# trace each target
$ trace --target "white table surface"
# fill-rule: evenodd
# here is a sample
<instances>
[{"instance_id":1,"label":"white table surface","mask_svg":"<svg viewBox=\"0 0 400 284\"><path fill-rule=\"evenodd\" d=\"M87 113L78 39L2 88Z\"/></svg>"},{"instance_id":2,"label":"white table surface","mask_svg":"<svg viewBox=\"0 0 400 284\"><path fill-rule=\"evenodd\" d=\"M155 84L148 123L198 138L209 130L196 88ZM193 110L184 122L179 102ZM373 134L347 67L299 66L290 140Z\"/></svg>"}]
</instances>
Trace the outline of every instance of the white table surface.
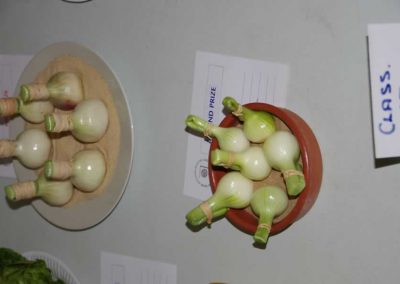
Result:
<instances>
[{"instance_id":1,"label":"white table surface","mask_svg":"<svg viewBox=\"0 0 400 284\"><path fill-rule=\"evenodd\" d=\"M11 210L4 198L0 202L0 246L11 247L20 251L41 250L61 258L84 284L100 283L100 252L104 251L176 264L179 284L203 284L218 280L236 284L279 283L394 283L400 279L399 164L381 167L375 163L373 154L366 35L368 23L400 21L400 1L327 0L285 1L259 0L239 1L149 0L143 1L113 0L97 0L84 4L70 4L57 0L1 0L0 5L0 54L34 54L47 45L62 41L75 41L90 48L103 57L116 73L125 89L133 116L135 132L135 153L131 178L124 196L114 212L103 222L91 229L78 232L65 231L49 224L29 206ZM190 109L195 54L198 50L284 63L290 65L288 108L299 114L310 124L320 142L324 163L324 178L318 201L307 215L281 234L271 237L266 250L253 248L251 236L240 232L224 219L195 233L186 227L184 215L200 201L183 195L183 188L187 135L184 129L184 120ZM13 181L3 178L0 182L1 187Z\"/></svg>"}]
</instances>

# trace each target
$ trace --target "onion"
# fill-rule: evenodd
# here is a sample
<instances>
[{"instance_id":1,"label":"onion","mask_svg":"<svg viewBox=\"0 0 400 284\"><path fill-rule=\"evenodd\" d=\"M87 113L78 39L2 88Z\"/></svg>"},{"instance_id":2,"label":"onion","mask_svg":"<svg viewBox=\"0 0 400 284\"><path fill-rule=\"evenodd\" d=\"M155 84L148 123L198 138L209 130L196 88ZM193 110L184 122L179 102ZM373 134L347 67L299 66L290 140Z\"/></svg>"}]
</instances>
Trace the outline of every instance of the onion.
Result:
<instances>
[{"instance_id":1,"label":"onion","mask_svg":"<svg viewBox=\"0 0 400 284\"><path fill-rule=\"evenodd\" d=\"M73 192L73 188L72 184L69 180L65 181L51 181L47 180L44 176L40 176L36 181L22 182L11 185L6 186L5 189L7 199L11 201L30 200L34 198L39 197L48 204L54 206L61 206L65 204L72 199Z\"/></svg>"},{"instance_id":2,"label":"onion","mask_svg":"<svg viewBox=\"0 0 400 284\"><path fill-rule=\"evenodd\" d=\"M276 131L276 127L275 123L274 118L270 113L263 111L252 110L241 105L237 101L231 97L225 97L222 102L224 106L242 121L243 121L243 130L248 140L254 143L260 143L264 142L266 138Z\"/></svg>"},{"instance_id":3,"label":"onion","mask_svg":"<svg viewBox=\"0 0 400 284\"><path fill-rule=\"evenodd\" d=\"M29 168L34 169L41 167L45 162L48 158L51 148L51 142L48 136L44 131L37 129L29 129L20 133L16 139L17 140L0 140L0 158L4 158L15 157L25 166Z\"/></svg>"},{"instance_id":4,"label":"onion","mask_svg":"<svg viewBox=\"0 0 400 284\"><path fill-rule=\"evenodd\" d=\"M249 179L258 181L264 179L269 175L271 171L271 167L268 163L264 155L261 147L255 146L250 146L249 148L241 152L237 153L225 151L218 149L213 150L211 153L211 163L216 166L221 166L235 170L240 171L241 175L242 174Z\"/></svg>"},{"instance_id":5,"label":"onion","mask_svg":"<svg viewBox=\"0 0 400 284\"><path fill-rule=\"evenodd\" d=\"M253 211L259 217L258 226L254 236L255 243L266 244L271 228L272 224L274 218L282 214L286 209L288 205L288 199L287 195L280 187L274 186L268 185L270 186L264 186L255 191L251 200L250 204Z\"/></svg>"},{"instance_id":6,"label":"onion","mask_svg":"<svg viewBox=\"0 0 400 284\"><path fill-rule=\"evenodd\" d=\"M237 172L229 172L221 178L213 195L208 199L190 211L185 217L190 225L197 226L203 224L204 222L211 223L213 218L223 217L229 208L243 208L249 205L252 196L253 188L253 182L239 173Z\"/></svg>"},{"instance_id":7,"label":"onion","mask_svg":"<svg viewBox=\"0 0 400 284\"><path fill-rule=\"evenodd\" d=\"M246 149L250 146L250 144L241 128L235 127L224 128L210 124L204 120L194 115L189 115L186 119L185 124L191 129L201 133L207 137L215 137L218 141L219 146L222 150L234 152L238 152L242 151Z\"/></svg>"},{"instance_id":8,"label":"onion","mask_svg":"<svg viewBox=\"0 0 400 284\"><path fill-rule=\"evenodd\" d=\"M104 179L106 171L106 163L103 154L97 150L83 150L74 154L71 161L57 161L49 160L45 163L44 170L46 178L60 180L70 179L73 185L78 189L87 192L91 192L95 190L100 186Z\"/></svg>"},{"instance_id":9,"label":"onion","mask_svg":"<svg viewBox=\"0 0 400 284\"><path fill-rule=\"evenodd\" d=\"M305 187L305 182L304 175L298 162L300 154L299 144L296 138L291 132L280 130L274 133L264 142L263 147L264 154L271 167L282 172L289 195L294 196L298 195Z\"/></svg>"},{"instance_id":10,"label":"onion","mask_svg":"<svg viewBox=\"0 0 400 284\"><path fill-rule=\"evenodd\" d=\"M20 94L22 101L27 102L41 100L49 100L58 108L67 110L72 109L84 98L83 91L83 87L81 79L78 75L72 72L57 72L45 84L41 83L33 83L21 85Z\"/></svg>"},{"instance_id":11,"label":"onion","mask_svg":"<svg viewBox=\"0 0 400 284\"><path fill-rule=\"evenodd\" d=\"M102 138L107 130L109 117L107 109L104 103L98 99L87 99L78 104L76 108L72 112L67 114L55 113L46 115L45 120L45 127L48 132L57 132L71 131L71 134L77 139L82 142L91 143L96 142Z\"/></svg>"},{"instance_id":12,"label":"onion","mask_svg":"<svg viewBox=\"0 0 400 284\"><path fill-rule=\"evenodd\" d=\"M33 123L40 123L44 121L44 117L45 115L53 112L54 108L51 102L47 101L37 101L29 103L25 103L19 98L8 98L0 99L0 115L3 117L9 117L18 114L27 121Z\"/></svg>"}]
</instances>

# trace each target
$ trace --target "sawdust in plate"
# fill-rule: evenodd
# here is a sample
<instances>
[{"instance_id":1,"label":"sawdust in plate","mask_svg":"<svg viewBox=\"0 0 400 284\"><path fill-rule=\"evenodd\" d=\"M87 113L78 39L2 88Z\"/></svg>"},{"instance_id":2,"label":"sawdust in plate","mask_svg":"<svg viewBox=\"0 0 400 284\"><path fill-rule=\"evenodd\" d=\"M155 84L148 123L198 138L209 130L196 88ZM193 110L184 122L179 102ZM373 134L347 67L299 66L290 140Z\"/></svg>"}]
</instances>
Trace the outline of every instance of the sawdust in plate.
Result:
<instances>
[{"instance_id":1,"label":"sawdust in plate","mask_svg":"<svg viewBox=\"0 0 400 284\"><path fill-rule=\"evenodd\" d=\"M103 182L98 189L92 192L88 193L83 192L76 189L71 201L63 207L71 207L78 203L93 199L102 194L107 190L113 190L107 187L111 180L118 161L118 157L120 141L120 125L118 113L114 104L113 96L105 79L91 66L80 58L68 55L63 55L50 62L45 69L40 72L35 79L35 83L46 83L53 74L62 71L68 71L77 73L82 80L84 91L84 99L101 99L107 107L109 116L109 124L105 134L97 143L82 143L75 139L69 132L59 133L49 133L52 143L52 149L49 159L63 161L67 161L71 160L74 154L83 149L99 149L104 155L107 167L106 175ZM26 123L24 128L39 128L45 130L44 124L36 124ZM69 113L73 111L63 111L56 108L55 113ZM38 169L37 174L39 175L43 169Z\"/></svg>"}]
</instances>

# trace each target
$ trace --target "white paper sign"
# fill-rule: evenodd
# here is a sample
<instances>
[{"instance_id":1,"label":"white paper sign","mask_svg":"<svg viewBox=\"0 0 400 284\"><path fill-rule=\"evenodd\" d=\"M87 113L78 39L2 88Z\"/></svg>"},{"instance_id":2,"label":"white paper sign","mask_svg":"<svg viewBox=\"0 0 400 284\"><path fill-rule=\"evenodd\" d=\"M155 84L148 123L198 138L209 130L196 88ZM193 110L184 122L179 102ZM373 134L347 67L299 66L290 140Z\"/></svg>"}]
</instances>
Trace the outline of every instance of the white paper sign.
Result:
<instances>
[{"instance_id":1,"label":"white paper sign","mask_svg":"<svg viewBox=\"0 0 400 284\"><path fill-rule=\"evenodd\" d=\"M220 123L224 115L222 101L224 97L231 96L241 103L256 102L264 102L282 107L286 106L287 88L289 77L289 69L286 65L264 61L229 56L203 52L197 52L194 73L194 81L192 95L192 103L190 113L200 117L212 124L217 125ZM186 166L185 180L184 185L184 194L204 201L211 193L210 189L207 165L207 161L210 143L201 137L188 133L188 140Z\"/></svg>"},{"instance_id":2,"label":"white paper sign","mask_svg":"<svg viewBox=\"0 0 400 284\"><path fill-rule=\"evenodd\" d=\"M400 24L370 24L368 28L369 55L373 120L373 127L375 147L375 156L377 159L382 158L396 157L400 156Z\"/></svg>"},{"instance_id":3,"label":"white paper sign","mask_svg":"<svg viewBox=\"0 0 400 284\"><path fill-rule=\"evenodd\" d=\"M0 55L0 98L5 98L14 96L17 83L20 76L23 70L31 58L33 56L27 55ZM0 176L5 177L15 178L16 177L14 169L11 164L12 159L2 159L0 162ZM9 132L8 123L7 119L0 118L0 139L9 139Z\"/></svg>"},{"instance_id":4,"label":"white paper sign","mask_svg":"<svg viewBox=\"0 0 400 284\"><path fill-rule=\"evenodd\" d=\"M177 269L176 265L155 261L137 258L116 254L105 252L101 252L101 284L177 284Z\"/></svg>"}]
</instances>

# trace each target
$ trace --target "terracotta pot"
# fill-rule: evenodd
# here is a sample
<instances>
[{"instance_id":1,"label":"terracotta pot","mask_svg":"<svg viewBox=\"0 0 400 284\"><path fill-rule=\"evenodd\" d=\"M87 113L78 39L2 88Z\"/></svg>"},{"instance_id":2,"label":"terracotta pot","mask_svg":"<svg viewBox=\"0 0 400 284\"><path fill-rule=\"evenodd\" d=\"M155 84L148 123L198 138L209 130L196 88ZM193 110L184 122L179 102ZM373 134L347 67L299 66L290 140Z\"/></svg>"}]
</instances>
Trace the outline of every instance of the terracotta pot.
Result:
<instances>
[{"instance_id":1,"label":"terracotta pot","mask_svg":"<svg viewBox=\"0 0 400 284\"><path fill-rule=\"evenodd\" d=\"M322 172L323 168L320 148L316 138L311 129L303 119L293 112L286 109L263 103L251 103L243 105L254 110L260 110L267 111L276 117L277 128L290 130L296 137L299 143L301 154L301 161L305 178L306 186L302 192L294 198L290 198L288 209L282 215L275 218L271 230L270 235L276 234L284 230L297 220L304 216L310 210L317 198L320 188L322 180ZM254 234L257 228L258 220L249 207L244 209L231 209L227 212L226 217L231 223L239 229L249 234ZM218 183L227 170L221 167L214 167L209 161L209 175L212 192L215 192ZM285 188L284 182L280 173L276 171L272 171L271 175L266 180L255 183L255 190L264 184L273 184L278 185L282 188ZM230 127L240 124L239 120L231 114L228 114L218 126L225 127ZM214 138L209 151L218 148L218 141Z\"/></svg>"}]
</instances>

